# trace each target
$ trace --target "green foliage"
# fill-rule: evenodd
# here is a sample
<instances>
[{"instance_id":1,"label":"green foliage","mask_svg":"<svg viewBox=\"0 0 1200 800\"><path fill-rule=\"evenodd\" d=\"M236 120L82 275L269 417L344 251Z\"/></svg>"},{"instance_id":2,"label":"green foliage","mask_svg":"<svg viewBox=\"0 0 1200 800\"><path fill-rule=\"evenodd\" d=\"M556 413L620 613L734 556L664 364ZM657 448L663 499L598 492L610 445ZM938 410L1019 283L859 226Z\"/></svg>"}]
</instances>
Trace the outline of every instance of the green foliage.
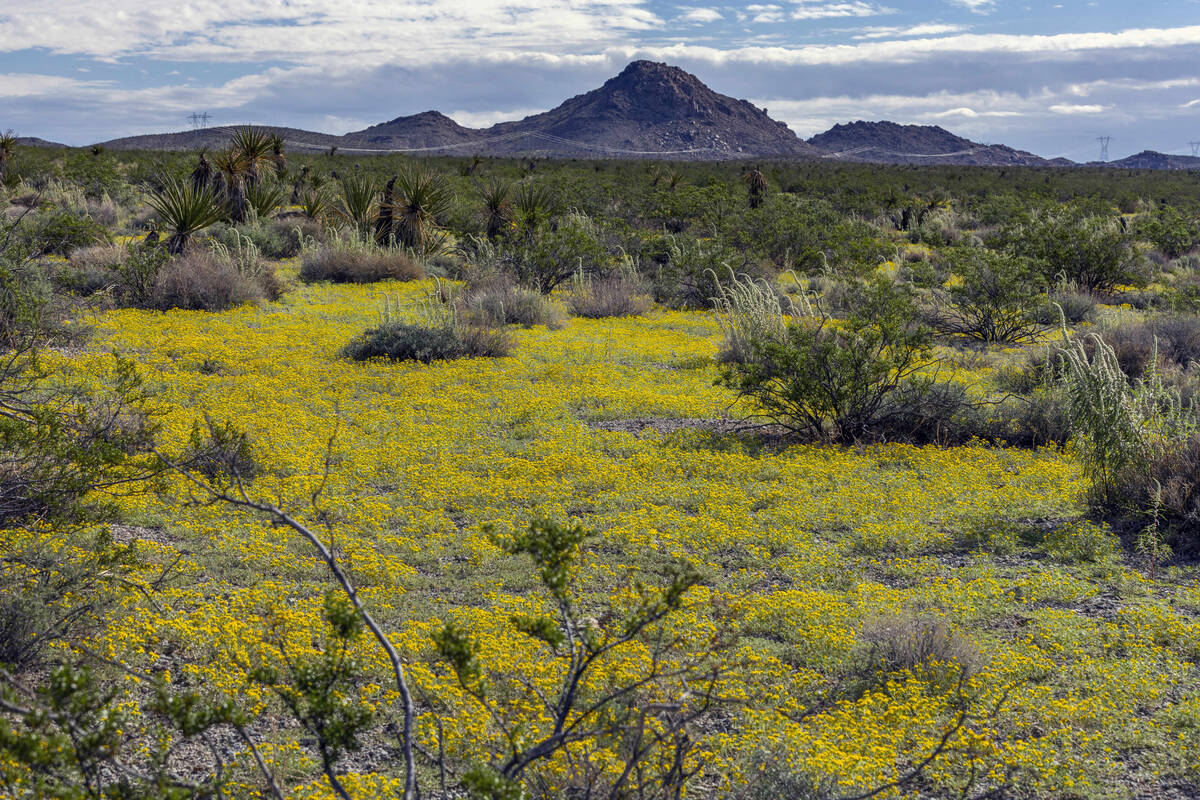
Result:
<instances>
[{"instance_id":1,"label":"green foliage","mask_svg":"<svg viewBox=\"0 0 1200 800\"><path fill-rule=\"evenodd\" d=\"M75 249L112 241L108 231L91 217L66 210L53 210L36 215L26 235L28 243L40 254L68 255Z\"/></svg>"},{"instance_id":2,"label":"green foliage","mask_svg":"<svg viewBox=\"0 0 1200 800\"><path fill-rule=\"evenodd\" d=\"M1179 258L1200 246L1200 218L1194 214L1186 215L1173 206L1168 205L1162 207L1152 214L1139 217L1132 228L1135 235L1150 242L1161 252L1169 258Z\"/></svg>"},{"instance_id":3,"label":"green foliage","mask_svg":"<svg viewBox=\"0 0 1200 800\"><path fill-rule=\"evenodd\" d=\"M1038 262L1047 281L1057 280L1059 276L1087 291L1110 291L1120 284L1141 285L1145 280L1142 262L1122 224L1113 216L1097 216L1086 205L1073 204L1054 210L1036 211L1023 221L1007 226L998 240L1011 254L1031 258Z\"/></svg>"},{"instance_id":4,"label":"green foliage","mask_svg":"<svg viewBox=\"0 0 1200 800\"><path fill-rule=\"evenodd\" d=\"M810 318L790 321L781 332L776 328L750 329L751 338L740 345L741 360L729 360L720 372L719 382L751 402L756 411L774 422L808 437L846 443L871 438L909 415L927 399L935 381L919 373L931 364L931 339L929 329L914 324L915 308L911 292L886 280L878 280L855 291L851 307L857 310L843 324Z\"/></svg>"},{"instance_id":5,"label":"green foliage","mask_svg":"<svg viewBox=\"0 0 1200 800\"><path fill-rule=\"evenodd\" d=\"M930 319L936 329L944 333L963 335L986 342L1018 343L1036 338L1041 328L1035 317L1044 294L1044 278L1033 262L1026 258L980 248L957 248L946 253L950 267L959 280L946 289L935 290L933 296L935 305Z\"/></svg>"},{"instance_id":6,"label":"green foliage","mask_svg":"<svg viewBox=\"0 0 1200 800\"><path fill-rule=\"evenodd\" d=\"M578 272L593 272L607 264L610 257L597 224L589 217L579 213L569 213L557 219L554 224L543 224L533 233L529 242L516 248L510 260L512 272L519 284L547 294Z\"/></svg>"},{"instance_id":7,"label":"green foliage","mask_svg":"<svg viewBox=\"0 0 1200 800\"><path fill-rule=\"evenodd\" d=\"M169 178L164 181L164 187L147 198L147 203L159 214L162 225L170 234L166 243L168 252L175 256L183 253L193 235L221 220L223 212L217 198L208 187L197 188L189 183Z\"/></svg>"},{"instance_id":8,"label":"green foliage","mask_svg":"<svg viewBox=\"0 0 1200 800\"><path fill-rule=\"evenodd\" d=\"M256 218L262 220L266 220L282 207L287 196L285 189L279 184L272 181L261 180L248 186L246 190L246 199Z\"/></svg>"},{"instance_id":9,"label":"green foliage","mask_svg":"<svg viewBox=\"0 0 1200 800\"><path fill-rule=\"evenodd\" d=\"M509 341L502 331L493 331L470 326L459 327L445 326L433 326L392 321L368 330L347 344L342 352L345 357L359 361L375 358L384 358L398 361L411 360L423 363L467 357L496 357L506 355L510 346Z\"/></svg>"},{"instance_id":10,"label":"green foliage","mask_svg":"<svg viewBox=\"0 0 1200 800\"><path fill-rule=\"evenodd\" d=\"M375 218L378 207L378 192L376 184L368 175L357 172L339 177L340 194L335 210L344 220L352 225L362 236L368 236L372 222Z\"/></svg>"}]
</instances>

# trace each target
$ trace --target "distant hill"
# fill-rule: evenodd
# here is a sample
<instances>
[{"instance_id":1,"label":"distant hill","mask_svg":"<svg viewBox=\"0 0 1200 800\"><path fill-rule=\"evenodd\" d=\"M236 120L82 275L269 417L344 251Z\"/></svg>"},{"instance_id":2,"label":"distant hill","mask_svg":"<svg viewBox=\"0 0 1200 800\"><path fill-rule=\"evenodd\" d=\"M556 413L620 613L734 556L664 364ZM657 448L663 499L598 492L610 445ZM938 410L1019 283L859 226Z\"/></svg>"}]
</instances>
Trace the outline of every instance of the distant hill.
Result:
<instances>
[{"instance_id":1,"label":"distant hill","mask_svg":"<svg viewBox=\"0 0 1200 800\"><path fill-rule=\"evenodd\" d=\"M856 121L838 125L809 139L808 143L827 153L830 158L878 163L913 164L944 164L998 166L1049 166L1051 162L1034 154L1001 145L983 145L953 134L938 126L903 125L887 121L874 122Z\"/></svg>"},{"instance_id":2,"label":"distant hill","mask_svg":"<svg viewBox=\"0 0 1200 800\"><path fill-rule=\"evenodd\" d=\"M350 133L342 137L344 146L412 148L434 148L443 149L450 146L475 142L484 136L485 132L464 127L442 113L435 111L428 111L417 114L399 117L390 121L371 126L363 130Z\"/></svg>"},{"instance_id":3,"label":"distant hill","mask_svg":"<svg viewBox=\"0 0 1200 800\"><path fill-rule=\"evenodd\" d=\"M1179 170L1200 169L1200 157L1185 156L1166 154L1154 151L1147 150L1119 160L1107 162L1094 162L1087 166L1104 166L1114 168L1160 170Z\"/></svg>"},{"instance_id":4,"label":"distant hill","mask_svg":"<svg viewBox=\"0 0 1200 800\"><path fill-rule=\"evenodd\" d=\"M16 137L16 145L21 146L41 147L50 148L64 148L68 147L67 145L42 139L37 137Z\"/></svg>"},{"instance_id":5,"label":"distant hill","mask_svg":"<svg viewBox=\"0 0 1200 800\"><path fill-rule=\"evenodd\" d=\"M233 126L218 126L209 128L170 133L150 134L120 138L102 142L103 147L116 150L161 150L165 151L214 150L224 148L228 143ZM342 143L343 137L286 127L255 125L283 137L289 142L289 150L323 150Z\"/></svg>"}]
</instances>

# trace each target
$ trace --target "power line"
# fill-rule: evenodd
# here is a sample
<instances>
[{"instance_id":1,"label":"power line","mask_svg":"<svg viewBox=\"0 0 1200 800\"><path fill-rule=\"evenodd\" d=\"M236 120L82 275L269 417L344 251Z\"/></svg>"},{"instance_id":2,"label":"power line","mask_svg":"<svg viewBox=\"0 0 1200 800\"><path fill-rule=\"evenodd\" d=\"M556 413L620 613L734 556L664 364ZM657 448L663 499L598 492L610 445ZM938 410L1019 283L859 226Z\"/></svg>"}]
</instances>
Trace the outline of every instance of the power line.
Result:
<instances>
[{"instance_id":1,"label":"power line","mask_svg":"<svg viewBox=\"0 0 1200 800\"><path fill-rule=\"evenodd\" d=\"M1188 143L1190 144L1191 152L1193 157L1200 157L1200 141L1192 141Z\"/></svg>"},{"instance_id":2,"label":"power line","mask_svg":"<svg viewBox=\"0 0 1200 800\"><path fill-rule=\"evenodd\" d=\"M194 112L187 117L193 124L193 130L197 130L206 129L208 121L211 117L207 112L199 113Z\"/></svg>"},{"instance_id":3,"label":"power line","mask_svg":"<svg viewBox=\"0 0 1200 800\"><path fill-rule=\"evenodd\" d=\"M1102 136L1097 138L1097 140L1100 144L1100 162L1107 162L1109 158L1109 146L1112 136Z\"/></svg>"}]
</instances>

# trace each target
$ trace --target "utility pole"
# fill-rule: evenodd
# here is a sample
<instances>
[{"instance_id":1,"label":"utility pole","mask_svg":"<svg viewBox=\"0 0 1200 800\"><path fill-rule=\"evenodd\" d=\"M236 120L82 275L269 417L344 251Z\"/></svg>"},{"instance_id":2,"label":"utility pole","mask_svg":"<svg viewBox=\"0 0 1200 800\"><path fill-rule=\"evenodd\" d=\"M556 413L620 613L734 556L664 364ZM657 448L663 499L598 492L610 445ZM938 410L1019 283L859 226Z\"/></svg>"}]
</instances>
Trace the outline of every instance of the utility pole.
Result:
<instances>
[{"instance_id":1,"label":"utility pole","mask_svg":"<svg viewBox=\"0 0 1200 800\"><path fill-rule=\"evenodd\" d=\"M200 130L206 128L210 116L207 112L199 113L194 112L186 118L191 121L193 126L193 130Z\"/></svg>"},{"instance_id":2,"label":"utility pole","mask_svg":"<svg viewBox=\"0 0 1200 800\"><path fill-rule=\"evenodd\" d=\"M1188 143L1190 144L1191 152L1193 157L1200 157L1200 141L1192 141Z\"/></svg>"},{"instance_id":3,"label":"utility pole","mask_svg":"<svg viewBox=\"0 0 1200 800\"><path fill-rule=\"evenodd\" d=\"M1097 138L1097 140L1100 144L1100 162L1107 162L1109 157L1109 144L1111 140L1112 136L1102 136Z\"/></svg>"}]
</instances>

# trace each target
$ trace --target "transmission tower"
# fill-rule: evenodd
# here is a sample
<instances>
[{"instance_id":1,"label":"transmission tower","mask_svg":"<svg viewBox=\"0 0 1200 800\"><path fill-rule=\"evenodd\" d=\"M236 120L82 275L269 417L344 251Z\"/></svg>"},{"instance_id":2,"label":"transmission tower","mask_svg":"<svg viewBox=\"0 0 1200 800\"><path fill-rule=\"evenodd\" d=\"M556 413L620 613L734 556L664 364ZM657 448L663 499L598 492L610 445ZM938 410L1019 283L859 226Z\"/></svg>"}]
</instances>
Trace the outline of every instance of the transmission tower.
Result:
<instances>
[{"instance_id":1,"label":"transmission tower","mask_svg":"<svg viewBox=\"0 0 1200 800\"><path fill-rule=\"evenodd\" d=\"M1097 140L1100 144L1100 162L1107 162L1109 157L1109 146L1112 136L1102 136L1097 138Z\"/></svg>"},{"instance_id":2,"label":"transmission tower","mask_svg":"<svg viewBox=\"0 0 1200 800\"><path fill-rule=\"evenodd\" d=\"M199 113L194 112L186 118L192 122L194 130L200 130L206 128L210 116L207 112Z\"/></svg>"},{"instance_id":3,"label":"transmission tower","mask_svg":"<svg viewBox=\"0 0 1200 800\"><path fill-rule=\"evenodd\" d=\"M1200 157L1200 141L1193 141L1188 143L1191 148L1191 152L1193 157Z\"/></svg>"}]
</instances>

